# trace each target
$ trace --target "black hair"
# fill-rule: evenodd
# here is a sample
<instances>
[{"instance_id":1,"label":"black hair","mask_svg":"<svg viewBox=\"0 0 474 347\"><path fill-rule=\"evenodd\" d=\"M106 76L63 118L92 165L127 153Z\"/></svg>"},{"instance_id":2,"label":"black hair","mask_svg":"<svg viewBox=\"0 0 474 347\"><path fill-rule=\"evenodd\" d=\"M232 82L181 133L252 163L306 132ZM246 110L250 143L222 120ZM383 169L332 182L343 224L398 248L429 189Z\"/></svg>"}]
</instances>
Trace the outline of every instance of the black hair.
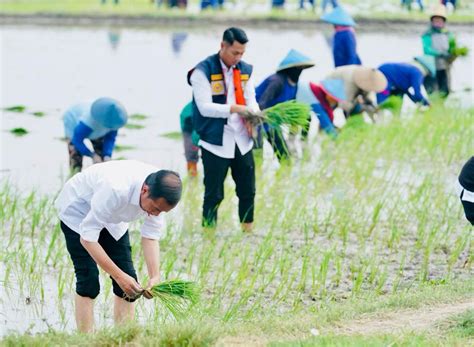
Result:
<instances>
[{"instance_id":1,"label":"black hair","mask_svg":"<svg viewBox=\"0 0 474 347\"><path fill-rule=\"evenodd\" d=\"M248 40L246 33L242 29L235 27L231 27L227 29L226 29L223 34L223 41L224 41L231 45L236 41L240 43L241 44L245 44L249 41Z\"/></svg>"},{"instance_id":2,"label":"black hair","mask_svg":"<svg viewBox=\"0 0 474 347\"><path fill-rule=\"evenodd\" d=\"M145 183L149 188L149 196L151 199L164 198L168 204L173 206L177 204L181 198L182 190L182 183L179 174L173 171L167 170L161 170L151 174L146 178Z\"/></svg>"}]
</instances>

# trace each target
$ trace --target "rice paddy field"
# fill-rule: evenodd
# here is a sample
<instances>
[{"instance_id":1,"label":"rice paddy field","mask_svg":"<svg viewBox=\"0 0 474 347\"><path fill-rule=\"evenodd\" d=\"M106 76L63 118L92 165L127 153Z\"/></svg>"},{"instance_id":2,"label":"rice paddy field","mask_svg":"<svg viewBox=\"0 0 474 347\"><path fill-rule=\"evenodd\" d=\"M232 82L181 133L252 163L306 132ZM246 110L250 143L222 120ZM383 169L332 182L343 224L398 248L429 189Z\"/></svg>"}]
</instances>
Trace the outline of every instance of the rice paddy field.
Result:
<instances>
[{"instance_id":1,"label":"rice paddy field","mask_svg":"<svg viewBox=\"0 0 474 347\"><path fill-rule=\"evenodd\" d=\"M105 4L101 4L101 0L64 0L60 1L50 0L0 0L0 12L6 15L17 14L60 14L98 16L116 15L123 16L151 16L157 18L180 18L218 20L241 19L256 20L266 19L273 20L315 20L321 15L321 1L315 1L317 5L314 11L306 0L305 11L299 10L299 0L286 0L284 10L271 10L271 0L226 0L224 8L216 15L216 11L206 11L200 12L200 0L188 0L188 6L186 10L169 9L164 6L155 6L160 0L119 0L119 5L115 5L113 0L107 0ZM417 3L413 3L411 12L401 6L399 0L367 0L363 1L353 0L339 1L359 20L388 20L421 21L426 20L428 11L440 1L436 0L423 0L425 12L421 11ZM473 12L474 6L473 0L457 0L457 10L450 9L450 22L470 23L474 18ZM328 9L332 8L328 4Z\"/></svg>"},{"instance_id":2,"label":"rice paddy field","mask_svg":"<svg viewBox=\"0 0 474 347\"><path fill-rule=\"evenodd\" d=\"M166 346L237 345L311 346L316 345L414 345L467 345L473 343L473 261L472 226L464 219L460 202L455 192L455 183L462 164L473 154L474 110L436 103L431 110L409 116L384 114L376 124L369 124L359 117L351 118L336 141L317 135L304 144L301 158L280 167L267 157L257 162L256 222L254 233L241 233L237 217L236 202L232 180L227 180L226 197L219 211L219 224L215 233L204 234L200 226L202 187L200 180L186 179L184 197L176 210L168 214L166 236L161 240L162 280L178 278L196 281L202 290L200 301L189 309L186 317L177 321L157 303L140 299L137 308L137 324L112 330L111 281L102 273L102 291L96 305L97 333L87 336L74 333L73 299L75 277L53 206L55 191L48 194L28 191L3 181L0 190L1 256L0 300L2 308L3 345L162 345ZM384 315L402 310L428 308L427 317L437 314L428 309L442 304L452 308L461 303L465 309L422 329L411 329L409 325L397 330L353 334L342 329L356 319L371 317L382 321ZM132 250L140 281L145 281L146 272L140 246L138 223L131 226Z\"/></svg>"}]
</instances>

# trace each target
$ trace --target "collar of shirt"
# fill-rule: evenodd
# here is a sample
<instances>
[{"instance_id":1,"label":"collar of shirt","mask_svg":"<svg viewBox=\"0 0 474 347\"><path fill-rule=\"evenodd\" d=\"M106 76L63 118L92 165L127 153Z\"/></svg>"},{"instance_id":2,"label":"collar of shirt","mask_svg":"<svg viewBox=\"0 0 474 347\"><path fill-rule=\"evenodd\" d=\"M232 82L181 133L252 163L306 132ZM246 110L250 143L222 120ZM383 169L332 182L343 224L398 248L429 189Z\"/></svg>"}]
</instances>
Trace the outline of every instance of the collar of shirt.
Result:
<instances>
[{"instance_id":1,"label":"collar of shirt","mask_svg":"<svg viewBox=\"0 0 474 347\"><path fill-rule=\"evenodd\" d=\"M233 70L235 67L235 65L231 66L232 67L227 67L225 63L224 63L222 59L219 58L223 72L226 73L233 72Z\"/></svg>"}]
</instances>

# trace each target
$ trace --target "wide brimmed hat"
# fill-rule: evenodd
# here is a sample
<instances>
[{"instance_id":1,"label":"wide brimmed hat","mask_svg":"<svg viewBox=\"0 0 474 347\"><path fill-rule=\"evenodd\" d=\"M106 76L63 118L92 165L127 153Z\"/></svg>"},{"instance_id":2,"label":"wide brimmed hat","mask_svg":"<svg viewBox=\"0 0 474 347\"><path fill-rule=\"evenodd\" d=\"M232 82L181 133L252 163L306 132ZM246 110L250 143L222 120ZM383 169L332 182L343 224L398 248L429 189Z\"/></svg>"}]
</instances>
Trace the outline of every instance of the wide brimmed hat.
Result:
<instances>
[{"instance_id":1,"label":"wide brimmed hat","mask_svg":"<svg viewBox=\"0 0 474 347\"><path fill-rule=\"evenodd\" d=\"M118 129L122 127L126 124L128 117L127 113L124 107L117 101L110 98L104 97L98 99L94 101L91 107L91 117L101 125L106 128L113 129Z\"/></svg>"},{"instance_id":2,"label":"wide brimmed hat","mask_svg":"<svg viewBox=\"0 0 474 347\"><path fill-rule=\"evenodd\" d=\"M321 18L322 21L332 24L336 25L349 26L356 26L356 22L353 19L342 7L338 6L332 11L323 15Z\"/></svg>"},{"instance_id":3,"label":"wide brimmed hat","mask_svg":"<svg viewBox=\"0 0 474 347\"><path fill-rule=\"evenodd\" d=\"M387 80L383 73L377 69L366 67L358 66L354 71L354 81L357 86L361 89L368 92L381 92L386 88L387 84Z\"/></svg>"},{"instance_id":4,"label":"wide brimmed hat","mask_svg":"<svg viewBox=\"0 0 474 347\"><path fill-rule=\"evenodd\" d=\"M293 49L291 49L286 56L280 63L276 71L278 72L287 69L295 67L298 67L304 69L309 68L314 66L315 64L310 58L297 51Z\"/></svg>"},{"instance_id":5,"label":"wide brimmed hat","mask_svg":"<svg viewBox=\"0 0 474 347\"><path fill-rule=\"evenodd\" d=\"M414 57L414 60L420 64L430 75L434 77L436 74L435 60L434 56L424 55L422 56L418 56Z\"/></svg>"},{"instance_id":6,"label":"wide brimmed hat","mask_svg":"<svg viewBox=\"0 0 474 347\"><path fill-rule=\"evenodd\" d=\"M446 6L442 5L443 4L438 4L433 10L430 15L430 19L432 19L434 17L442 17L446 22L447 18L447 11Z\"/></svg>"},{"instance_id":7,"label":"wide brimmed hat","mask_svg":"<svg viewBox=\"0 0 474 347\"><path fill-rule=\"evenodd\" d=\"M334 99L338 101L339 102L345 101L346 99L345 92L344 83L342 79L326 79L321 81L321 86L324 91Z\"/></svg>"}]
</instances>

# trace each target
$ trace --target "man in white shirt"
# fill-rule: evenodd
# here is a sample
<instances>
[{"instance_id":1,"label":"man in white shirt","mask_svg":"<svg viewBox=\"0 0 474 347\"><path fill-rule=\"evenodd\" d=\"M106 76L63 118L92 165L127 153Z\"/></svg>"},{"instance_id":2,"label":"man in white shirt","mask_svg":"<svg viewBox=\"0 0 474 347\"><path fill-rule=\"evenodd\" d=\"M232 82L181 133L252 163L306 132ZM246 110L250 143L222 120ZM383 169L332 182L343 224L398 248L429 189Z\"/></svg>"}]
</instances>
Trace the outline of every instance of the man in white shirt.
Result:
<instances>
[{"instance_id":1,"label":"man in white shirt","mask_svg":"<svg viewBox=\"0 0 474 347\"><path fill-rule=\"evenodd\" d=\"M128 223L142 217L144 221L141 230L143 252L147 267L149 279L146 289L160 282L160 274L159 241L163 222L161 213L171 211L181 199L182 185L179 175L173 171L163 170L158 171L156 167L135 160L120 160L94 165L77 174L66 182L56 201L62 230L65 236L67 248L73 261L76 277L76 293L75 302L77 327L82 332L89 332L93 330L93 303L99 292L99 275L97 264L111 276L115 296L114 309L114 319L116 323L133 319L134 315L134 301L145 289L137 282L137 276L133 265L128 230Z\"/></svg>"},{"instance_id":2,"label":"man in white shirt","mask_svg":"<svg viewBox=\"0 0 474 347\"><path fill-rule=\"evenodd\" d=\"M252 75L252 66L240 60L246 50L247 36L242 29L233 27L225 30L220 51L197 64L188 74L188 83L193 87L193 125L200 137L199 144L202 150L202 160L204 168L204 182L205 188L203 208L203 227L215 228L217 220L217 210L224 197L224 183L229 167L236 185L236 193L239 199L239 217L244 231L250 231L252 227L254 211L255 183L254 159L252 154L253 142L250 128L245 121L239 114L248 111L257 112L259 108L255 98L255 90Z\"/></svg>"}]
</instances>

